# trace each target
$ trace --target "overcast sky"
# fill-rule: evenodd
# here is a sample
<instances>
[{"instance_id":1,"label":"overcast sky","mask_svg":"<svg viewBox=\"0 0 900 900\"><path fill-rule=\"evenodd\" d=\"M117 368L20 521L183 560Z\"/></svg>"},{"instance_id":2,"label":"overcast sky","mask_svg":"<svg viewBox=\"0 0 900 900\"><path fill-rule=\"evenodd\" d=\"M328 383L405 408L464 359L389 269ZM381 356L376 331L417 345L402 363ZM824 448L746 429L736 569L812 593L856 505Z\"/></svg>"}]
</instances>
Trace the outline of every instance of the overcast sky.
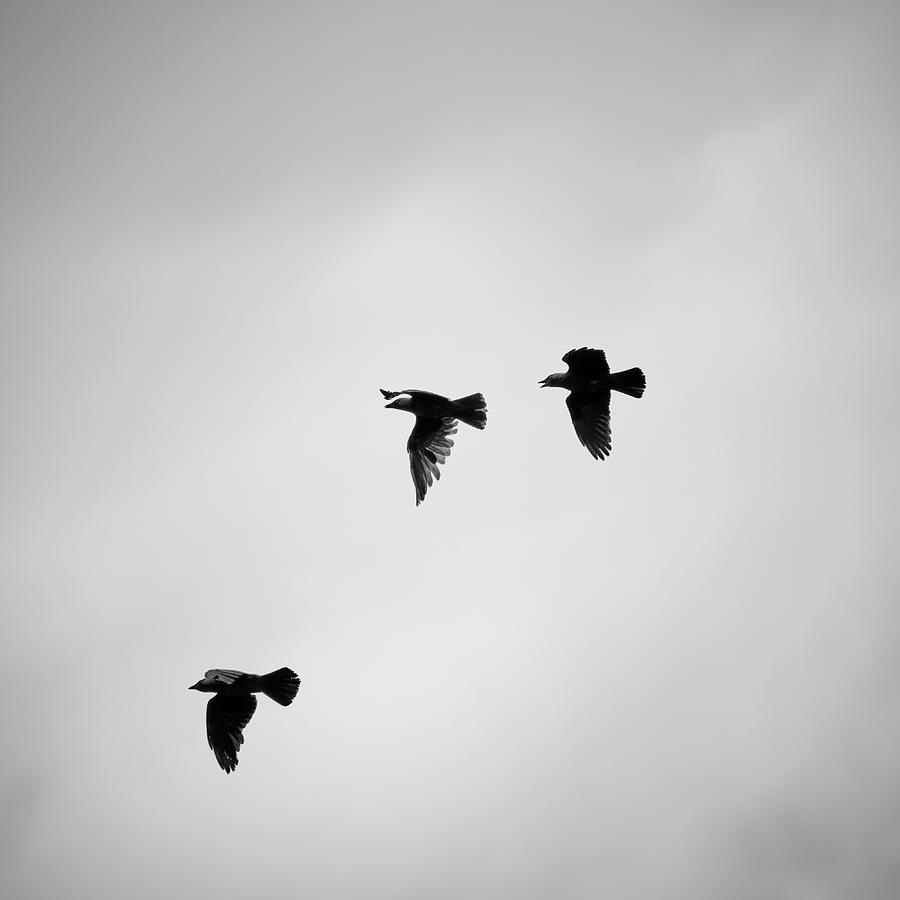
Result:
<instances>
[{"instance_id":1,"label":"overcast sky","mask_svg":"<svg viewBox=\"0 0 900 900\"><path fill-rule=\"evenodd\" d=\"M891 2L454 3L4 3L0 9L0 357L3 424L0 679L5 689L0 775L0 890L15 898L187 898L685 900L889 900L900 885L900 619L898 615L896 411L900 209L900 12ZM205 698L185 689L212 666L263 672L286 664L301 674L301 693L287 710L262 698L233 775L222 773L205 741ZM537 388L568 349L602 347L614 368L643 367L649 384L644 398L613 397L611 458L596 463L577 442L561 392ZM378 387L487 396L488 430L461 429L442 478L417 510L404 447L413 418L383 407Z\"/></svg>"}]
</instances>

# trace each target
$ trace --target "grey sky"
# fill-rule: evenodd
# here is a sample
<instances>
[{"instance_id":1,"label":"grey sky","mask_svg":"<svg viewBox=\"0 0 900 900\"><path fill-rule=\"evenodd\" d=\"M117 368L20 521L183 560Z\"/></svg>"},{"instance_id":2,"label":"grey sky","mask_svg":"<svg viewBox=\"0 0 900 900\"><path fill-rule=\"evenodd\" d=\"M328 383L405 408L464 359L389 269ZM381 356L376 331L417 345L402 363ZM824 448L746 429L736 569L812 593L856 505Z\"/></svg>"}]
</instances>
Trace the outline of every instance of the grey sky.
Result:
<instances>
[{"instance_id":1,"label":"grey sky","mask_svg":"<svg viewBox=\"0 0 900 900\"><path fill-rule=\"evenodd\" d=\"M8 688L0 771L0 889L17 898L598 898L638 900L895 897L898 880L898 681L896 416L898 247L898 12L891 3L471 3L27 4L0 7L0 258L3 438L0 677ZM291 665L304 681L289 710L261 701L233 776L220 772L204 740L204 702L186 689L213 665L261 671ZM417 510L404 449L412 419L383 408L378 387L486 394L490 420L483 434L463 427L440 482ZM644 399L613 398L611 459L596 464L576 441L561 393L537 389L570 347L604 347L614 368L644 367L649 385Z\"/></svg>"}]
</instances>

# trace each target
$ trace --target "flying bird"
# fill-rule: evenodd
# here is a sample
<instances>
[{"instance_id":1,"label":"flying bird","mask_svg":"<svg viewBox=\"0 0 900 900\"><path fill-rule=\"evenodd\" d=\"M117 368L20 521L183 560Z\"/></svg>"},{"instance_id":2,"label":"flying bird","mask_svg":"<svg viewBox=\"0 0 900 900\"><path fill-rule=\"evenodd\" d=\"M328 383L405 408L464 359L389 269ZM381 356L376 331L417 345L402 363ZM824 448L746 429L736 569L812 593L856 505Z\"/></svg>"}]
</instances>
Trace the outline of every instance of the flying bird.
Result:
<instances>
[{"instance_id":1,"label":"flying bird","mask_svg":"<svg viewBox=\"0 0 900 900\"><path fill-rule=\"evenodd\" d=\"M417 506L424 500L427 490L440 475L439 465L443 464L449 455L454 444L451 436L457 432L457 421L461 421L479 430L486 428L487 412L484 396L478 393L454 400L433 393L418 390L388 391L380 389L384 399L394 401L387 404L385 408L405 410L416 415L416 421L407 443L412 478L415 489Z\"/></svg>"},{"instance_id":2,"label":"flying bird","mask_svg":"<svg viewBox=\"0 0 900 900\"><path fill-rule=\"evenodd\" d=\"M298 692L300 679L291 669L285 667L261 676L228 669L213 669L206 672L205 677L188 688L204 692L214 693L207 706L207 733L209 745L213 752L220 767L227 773L234 771L238 763L237 755L243 740L243 730L252 718L257 706L257 699L253 694L261 692L283 706L289 706Z\"/></svg>"},{"instance_id":3,"label":"flying bird","mask_svg":"<svg viewBox=\"0 0 900 900\"><path fill-rule=\"evenodd\" d=\"M642 397L646 386L645 375L639 367L611 374L604 351L584 347L570 350L562 359L568 366L568 372L549 375L539 383L543 387L560 387L571 391L566 401L577 436L594 458L606 459L611 450L610 407L611 389L636 398Z\"/></svg>"}]
</instances>

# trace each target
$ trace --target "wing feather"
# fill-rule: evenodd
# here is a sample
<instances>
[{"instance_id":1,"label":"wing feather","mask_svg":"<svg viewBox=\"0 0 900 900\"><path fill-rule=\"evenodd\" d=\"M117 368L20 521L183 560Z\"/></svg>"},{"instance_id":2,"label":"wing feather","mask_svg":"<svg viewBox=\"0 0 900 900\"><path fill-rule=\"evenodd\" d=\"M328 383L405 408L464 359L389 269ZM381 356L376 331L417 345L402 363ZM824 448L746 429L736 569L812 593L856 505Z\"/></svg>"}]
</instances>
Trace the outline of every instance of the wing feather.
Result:
<instances>
[{"instance_id":1,"label":"wing feather","mask_svg":"<svg viewBox=\"0 0 900 900\"><path fill-rule=\"evenodd\" d=\"M206 672L204 677L229 686L246 673L235 670L214 669Z\"/></svg>"},{"instance_id":2,"label":"wing feather","mask_svg":"<svg viewBox=\"0 0 900 900\"><path fill-rule=\"evenodd\" d=\"M439 418L418 417L408 440L407 446L410 462L410 470L415 489L417 506L424 500L427 490L440 476L439 466L445 462L454 444L450 436L457 432L458 425L456 419L451 417Z\"/></svg>"},{"instance_id":3,"label":"wing feather","mask_svg":"<svg viewBox=\"0 0 900 900\"><path fill-rule=\"evenodd\" d=\"M570 393L566 401L576 433L580 441L588 450L595 459L605 459L611 450L610 405L610 391L589 394Z\"/></svg>"},{"instance_id":4,"label":"wing feather","mask_svg":"<svg viewBox=\"0 0 900 900\"><path fill-rule=\"evenodd\" d=\"M220 767L227 773L234 771L238 763L238 751L244 740L242 732L252 717L257 707L257 699L253 694L231 695L216 694L207 704L207 733L209 745L213 751Z\"/></svg>"},{"instance_id":5,"label":"wing feather","mask_svg":"<svg viewBox=\"0 0 900 900\"><path fill-rule=\"evenodd\" d=\"M568 365L570 372L587 377L594 377L610 374L610 369L604 351L585 347L578 349L573 349L566 353L562 359Z\"/></svg>"}]
</instances>

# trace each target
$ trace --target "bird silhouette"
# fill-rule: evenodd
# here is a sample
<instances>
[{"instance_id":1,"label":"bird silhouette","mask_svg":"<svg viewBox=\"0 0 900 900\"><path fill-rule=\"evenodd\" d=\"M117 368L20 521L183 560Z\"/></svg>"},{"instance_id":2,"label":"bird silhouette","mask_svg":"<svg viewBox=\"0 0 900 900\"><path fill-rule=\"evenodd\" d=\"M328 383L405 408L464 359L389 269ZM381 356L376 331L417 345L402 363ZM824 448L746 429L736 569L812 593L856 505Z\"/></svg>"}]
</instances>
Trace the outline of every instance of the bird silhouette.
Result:
<instances>
[{"instance_id":1,"label":"bird silhouette","mask_svg":"<svg viewBox=\"0 0 900 900\"><path fill-rule=\"evenodd\" d=\"M412 478L415 489L417 507L424 499L427 491L435 479L440 480L440 466L449 455L454 444L451 436L457 432L457 421L461 421L479 430L486 428L487 412L484 396L478 393L454 400L427 391L415 390L391 391L380 389L384 399L394 401L387 404L385 408L405 410L416 415L416 421L407 443Z\"/></svg>"},{"instance_id":2,"label":"bird silhouette","mask_svg":"<svg viewBox=\"0 0 900 900\"><path fill-rule=\"evenodd\" d=\"M611 374L604 350L584 348L570 350L562 359L568 366L568 372L549 375L539 383L543 387L560 387L571 391L566 401L577 436L595 459L605 459L611 451L610 407L611 389L636 398L642 397L646 386L645 375L639 367Z\"/></svg>"},{"instance_id":3,"label":"bird silhouette","mask_svg":"<svg viewBox=\"0 0 900 900\"><path fill-rule=\"evenodd\" d=\"M204 692L216 693L207 704L207 733L209 745L222 769L227 773L234 771L238 763L237 755L243 740L243 730L252 718L257 706L257 699L253 694L261 692L283 706L289 706L298 692L300 679L291 669L285 667L261 676L228 669L212 669L205 672L205 677L188 688Z\"/></svg>"}]
</instances>

